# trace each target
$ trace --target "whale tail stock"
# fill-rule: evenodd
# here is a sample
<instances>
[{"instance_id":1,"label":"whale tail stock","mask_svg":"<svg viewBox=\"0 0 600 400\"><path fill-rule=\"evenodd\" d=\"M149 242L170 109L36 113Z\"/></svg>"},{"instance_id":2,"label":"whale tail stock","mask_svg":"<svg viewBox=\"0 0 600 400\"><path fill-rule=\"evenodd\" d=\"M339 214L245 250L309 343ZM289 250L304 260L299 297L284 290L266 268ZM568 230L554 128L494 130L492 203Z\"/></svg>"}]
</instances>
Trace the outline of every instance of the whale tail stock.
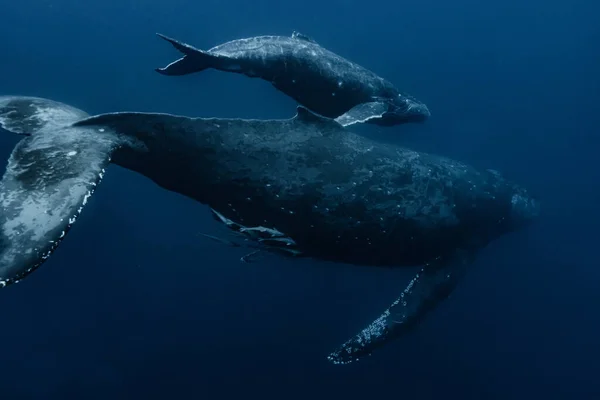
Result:
<instances>
[{"instance_id":1,"label":"whale tail stock","mask_svg":"<svg viewBox=\"0 0 600 400\"><path fill-rule=\"evenodd\" d=\"M185 56L173 62L162 68L157 68L154 70L163 75L174 76L180 76L199 72L211 68L217 68L220 63L220 56L212 54L166 36L159 33L156 35L168 42Z\"/></svg>"},{"instance_id":2,"label":"whale tail stock","mask_svg":"<svg viewBox=\"0 0 600 400\"><path fill-rule=\"evenodd\" d=\"M24 136L13 149L0 182L0 287L18 282L38 267L52 254L74 223L102 178L113 152L119 145L119 138L117 134L99 127L74 127L73 123L88 116L85 112L58 102L34 97L0 96L0 127L5 131Z\"/></svg>"},{"instance_id":3,"label":"whale tail stock","mask_svg":"<svg viewBox=\"0 0 600 400\"><path fill-rule=\"evenodd\" d=\"M101 114L90 117L87 113L62 103L43 98L20 96L0 96L0 133L11 133L22 137L10 154L5 172L0 180L0 288L18 282L44 263L58 246L89 201L112 159L127 158L117 156L120 148L124 155L130 150L140 148L139 136L154 132L175 131L190 122L190 118L157 113L121 112Z\"/></svg>"}]
</instances>

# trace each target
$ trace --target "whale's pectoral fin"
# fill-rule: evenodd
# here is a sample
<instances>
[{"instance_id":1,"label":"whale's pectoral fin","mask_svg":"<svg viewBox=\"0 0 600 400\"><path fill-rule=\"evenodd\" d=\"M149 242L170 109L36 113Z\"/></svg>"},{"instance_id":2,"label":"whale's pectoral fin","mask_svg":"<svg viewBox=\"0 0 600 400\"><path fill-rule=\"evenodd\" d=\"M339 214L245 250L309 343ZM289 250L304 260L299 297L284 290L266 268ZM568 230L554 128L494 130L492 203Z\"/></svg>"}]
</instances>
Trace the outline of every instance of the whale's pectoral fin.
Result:
<instances>
[{"instance_id":1,"label":"whale's pectoral fin","mask_svg":"<svg viewBox=\"0 0 600 400\"><path fill-rule=\"evenodd\" d=\"M366 103L361 103L335 119L338 123L345 127L359 123L364 123L370 120L380 118L388 111L388 105L383 102L370 102Z\"/></svg>"},{"instance_id":2,"label":"whale's pectoral fin","mask_svg":"<svg viewBox=\"0 0 600 400\"><path fill-rule=\"evenodd\" d=\"M378 318L354 337L346 342L328 356L328 360L336 364L346 364L371 354L373 350L408 332L417 325L428 312L435 308L438 304L449 296L465 273L472 261L472 253L465 251L460 251L446 261L438 260L421 269L419 273L411 280L399 298Z\"/></svg>"},{"instance_id":3,"label":"whale's pectoral fin","mask_svg":"<svg viewBox=\"0 0 600 400\"><path fill-rule=\"evenodd\" d=\"M63 104L43 99L24 97L0 97L0 123L5 130L21 134L31 134L19 142L11 153L5 172L0 182L0 288L19 281L43 263L57 247L88 201L102 177L116 143L116 137L109 134L101 134L85 128L73 128L70 123L87 114Z\"/></svg>"},{"instance_id":4,"label":"whale's pectoral fin","mask_svg":"<svg viewBox=\"0 0 600 400\"><path fill-rule=\"evenodd\" d=\"M161 34L157 33L157 35L168 42L185 56L169 64L166 67L154 69L162 75L175 76L180 76L202 71L209 68L219 68L222 57L196 48L188 44L176 40Z\"/></svg>"}]
</instances>

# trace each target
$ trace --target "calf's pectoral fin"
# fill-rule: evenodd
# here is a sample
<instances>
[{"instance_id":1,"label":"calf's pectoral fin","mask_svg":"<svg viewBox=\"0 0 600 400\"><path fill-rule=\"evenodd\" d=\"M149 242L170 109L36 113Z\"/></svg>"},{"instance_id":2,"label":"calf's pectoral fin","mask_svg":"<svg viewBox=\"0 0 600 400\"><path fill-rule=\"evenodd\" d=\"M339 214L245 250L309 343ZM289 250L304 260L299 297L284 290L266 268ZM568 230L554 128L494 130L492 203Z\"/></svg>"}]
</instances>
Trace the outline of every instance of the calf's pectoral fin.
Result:
<instances>
[{"instance_id":1,"label":"calf's pectoral fin","mask_svg":"<svg viewBox=\"0 0 600 400\"><path fill-rule=\"evenodd\" d=\"M438 304L449 296L465 273L472 260L471 252L458 251L455 255L445 260L440 259L422 268L410 282L397 300L377 319L355 336L346 342L328 356L328 360L336 364L346 364L371 354L373 350L380 347L406 333L416 326L428 312L434 309Z\"/></svg>"},{"instance_id":2,"label":"calf's pectoral fin","mask_svg":"<svg viewBox=\"0 0 600 400\"><path fill-rule=\"evenodd\" d=\"M359 123L365 123L370 120L381 118L388 110L388 105L383 102L379 102L368 102L359 104L335 119L339 124L345 127Z\"/></svg>"}]
</instances>

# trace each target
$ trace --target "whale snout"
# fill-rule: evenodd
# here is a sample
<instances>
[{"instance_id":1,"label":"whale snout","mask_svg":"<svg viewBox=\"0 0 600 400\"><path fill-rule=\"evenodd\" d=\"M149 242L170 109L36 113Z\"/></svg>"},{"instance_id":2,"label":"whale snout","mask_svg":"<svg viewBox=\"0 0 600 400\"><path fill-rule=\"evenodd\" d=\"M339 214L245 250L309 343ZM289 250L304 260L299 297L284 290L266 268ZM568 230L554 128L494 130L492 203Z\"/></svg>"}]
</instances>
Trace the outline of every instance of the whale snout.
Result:
<instances>
[{"instance_id":1,"label":"whale snout","mask_svg":"<svg viewBox=\"0 0 600 400\"><path fill-rule=\"evenodd\" d=\"M411 96L399 94L398 97L388 98L384 101L388 109L379 117L369 122L382 126L392 126L400 124L413 123L421 123L426 121L431 115L429 108L423 103Z\"/></svg>"},{"instance_id":2,"label":"whale snout","mask_svg":"<svg viewBox=\"0 0 600 400\"><path fill-rule=\"evenodd\" d=\"M423 122L427 120L431 115L429 108L425 104L418 101L412 100L407 101L408 106L407 113L414 122Z\"/></svg>"},{"instance_id":3,"label":"whale snout","mask_svg":"<svg viewBox=\"0 0 600 400\"><path fill-rule=\"evenodd\" d=\"M540 203L538 199L527 194L526 190L519 190L513 194L511 200L511 219L514 225L518 227L527 225L535 221L540 216Z\"/></svg>"},{"instance_id":4,"label":"whale snout","mask_svg":"<svg viewBox=\"0 0 600 400\"><path fill-rule=\"evenodd\" d=\"M431 115L431 113L427 105L411 96L405 95L400 95L390 103L388 112L384 114L383 119L388 121L392 124L405 123L421 123L426 121Z\"/></svg>"}]
</instances>

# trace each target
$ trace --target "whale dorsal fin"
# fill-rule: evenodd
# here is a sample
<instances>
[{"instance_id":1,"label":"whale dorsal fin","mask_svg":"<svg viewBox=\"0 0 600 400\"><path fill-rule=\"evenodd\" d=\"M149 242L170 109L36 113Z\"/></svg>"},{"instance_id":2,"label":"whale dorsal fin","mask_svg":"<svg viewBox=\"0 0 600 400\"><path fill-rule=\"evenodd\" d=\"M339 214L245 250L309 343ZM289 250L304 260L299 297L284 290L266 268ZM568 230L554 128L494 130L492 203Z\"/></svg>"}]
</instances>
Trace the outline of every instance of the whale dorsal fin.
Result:
<instances>
[{"instance_id":1,"label":"whale dorsal fin","mask_svg":"<svg viewBox=\"0 0 600 400\"><path fill-rule=\"evenodd\" d=\"M291 37L295 39L306 41L312 43L317 43L313 38L307 35L301 33L297 31L294 31Z\"/></svg>"}]
</instances>

